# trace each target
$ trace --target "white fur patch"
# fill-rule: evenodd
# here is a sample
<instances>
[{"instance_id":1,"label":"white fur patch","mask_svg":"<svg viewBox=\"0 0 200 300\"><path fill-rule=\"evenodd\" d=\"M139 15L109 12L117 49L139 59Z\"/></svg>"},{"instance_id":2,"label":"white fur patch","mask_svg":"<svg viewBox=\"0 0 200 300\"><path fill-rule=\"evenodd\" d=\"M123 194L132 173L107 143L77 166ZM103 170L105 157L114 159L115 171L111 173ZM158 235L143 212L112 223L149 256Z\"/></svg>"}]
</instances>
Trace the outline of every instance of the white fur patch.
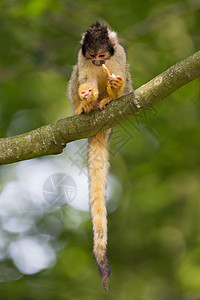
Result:
<instances>
[{"instance_id":1,"label":"white fur patch","mask_svg":"<svg viewBox=\"0 0 200 300\"><path fill-rule=\"evenodd\" d=\"M109 33L109 37L111 41L115 42L117 39L117 33L113 31L110 31Z\"/></svg>"},{"instance_id":2,"label":"white fur patch","mask_svg":"<svg viewBox=\"0 0 200 300\"><path fill-rule=\"evenodd\" d=\"M80 41L81 44L83 44L83 41L85 37L85 32L84 34L83 32L82 37Z\"/></svg>"}]
</instances>

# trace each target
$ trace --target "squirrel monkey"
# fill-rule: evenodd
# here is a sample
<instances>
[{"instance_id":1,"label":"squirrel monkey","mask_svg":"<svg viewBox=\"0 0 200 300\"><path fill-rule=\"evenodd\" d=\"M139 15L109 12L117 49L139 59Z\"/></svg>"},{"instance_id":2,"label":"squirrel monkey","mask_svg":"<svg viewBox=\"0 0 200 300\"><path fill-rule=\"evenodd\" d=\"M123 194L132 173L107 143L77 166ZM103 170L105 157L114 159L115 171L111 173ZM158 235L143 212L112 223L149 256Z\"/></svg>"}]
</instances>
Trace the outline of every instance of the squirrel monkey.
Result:
<instances>
[{"instance_id":1,"label":"squirrel monkey","mask_svg":"<svg viewBox=\"0 0 200 300\"><path fill-rule=\"evenodd\" d=\"M90 113L91 110L98 109L103 110L109 102L116 99L124 94L132 92L132 79L128 70L129 66L127 60L126 52L123 47L118 41L116 33L112 31L106 26L101 25L97 22L88 29L82 36L81 47L78 53L77 63L74 67L68 87L68 97L72 107L76 115L83 113ZM105 196L106 192L107 174L109 166L108 139L111 129L109 129L89 138L88 155L88 165L90 196L90 206L93 228L93 254L98 267L104 289L108 289L107 283L110 275L110 265L107 256L107 217Z\"/></svg>"}]
</instances>

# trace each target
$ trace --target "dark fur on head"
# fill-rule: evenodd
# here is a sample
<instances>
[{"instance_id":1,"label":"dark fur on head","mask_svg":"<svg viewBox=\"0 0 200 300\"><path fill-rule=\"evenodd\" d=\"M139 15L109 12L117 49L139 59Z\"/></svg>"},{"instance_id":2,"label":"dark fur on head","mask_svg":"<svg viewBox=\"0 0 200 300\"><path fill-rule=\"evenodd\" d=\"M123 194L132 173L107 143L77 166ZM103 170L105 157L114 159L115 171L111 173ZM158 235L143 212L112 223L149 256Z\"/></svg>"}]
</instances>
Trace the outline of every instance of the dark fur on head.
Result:
<instances>
[{"instance_id":1,"label":"dark fur on head","mask_svg":"<svg viewBox=\"0 0 200 300\"><path fill-rule=\"evenodd\" d=\"M86 32L83 37L82 43L82 47L81 47L84 57L87 50L92 50L97 54L100 49L107 51L112 55L114 54L114 46L110 39L109 38L108 30L107 26L102 25L98 22L95 23L97 24L93 24Z\"/></svg>"}]
</instances>

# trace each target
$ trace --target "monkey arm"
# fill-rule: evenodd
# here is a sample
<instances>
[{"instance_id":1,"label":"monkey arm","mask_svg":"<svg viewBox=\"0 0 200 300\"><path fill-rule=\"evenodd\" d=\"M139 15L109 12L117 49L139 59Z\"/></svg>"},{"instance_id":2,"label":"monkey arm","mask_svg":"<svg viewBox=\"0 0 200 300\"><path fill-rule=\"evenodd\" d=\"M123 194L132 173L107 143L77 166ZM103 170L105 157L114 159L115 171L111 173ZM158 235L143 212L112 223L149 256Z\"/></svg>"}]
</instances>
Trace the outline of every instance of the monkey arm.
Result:
<instances>
[{"instance_id":1,"label":"monkey arm","mask_svg":"<svg viewBox=\"0 0 200 300\"><path fill-rule=\"evenodd\" d=\"M123 77L119 76L113 76L113 75L108 78L108 83L107 90L108 94L112 99L113 100L121 96L123 92L124 86L124 81Z\"/></svg>"},{"instance_id":2,"label":"monkey arm","mask_svg":"<svg viewBox=\"0 0 200 300\"><path fill-rule=\"evenodd\" d=\"M95 72L88 68L85 69L87 70L79 70L79 81L80 85L78 90L79 96L81 100L85 100L96 101L98 97L99 93L98 90L98 86Z\"/></svg>"},{"instance_id":3,"label":"monkey arm","mask_svg":"<svg viewBox=\"0 0 200 300\"><path fill-rule=\"evenodd\" d=\"M78 114L84 113L88 113L92 110L96 108L96 103L99 94L97 84L95 79L91 79L84 83L79 86L78 93L81 101L79 103L76 109L75 113Z\"/></svg>"},{"instance_id":4,"label":"monkey arm","mask_svg":"<svg viewBox=\"0 0 200 300\"><path fill-rule=\"evenodd\" d=\"M115 69L113 73L111 73L107 66L104 63L102 66L105 73L108 77L108 82L107 91L110 98L111 96L112 100L113 100L121 96L123 92L124 88L124 74L128 73L125 71L127 70L122 71L122 69L120 69L116 68L117 64L115 64ZM118 76L115 75L117 74ZM125 63L124 64L125 66Z\"/></svg>"},{"instance_id":5,"label":"monkey arm","mask_svg":"<svg viewBox=\"0 0 200 300\"><path fill-rule=\"evenodd\" d=\"M120 76L116 76L113 74L108 77L108 79L107 92L109 96L101 101L98 106L100 110L104 109L108 103L109 103L113 100L118 98L123 95L124 85L125 80Z\"/></svg>"}]
</instances>

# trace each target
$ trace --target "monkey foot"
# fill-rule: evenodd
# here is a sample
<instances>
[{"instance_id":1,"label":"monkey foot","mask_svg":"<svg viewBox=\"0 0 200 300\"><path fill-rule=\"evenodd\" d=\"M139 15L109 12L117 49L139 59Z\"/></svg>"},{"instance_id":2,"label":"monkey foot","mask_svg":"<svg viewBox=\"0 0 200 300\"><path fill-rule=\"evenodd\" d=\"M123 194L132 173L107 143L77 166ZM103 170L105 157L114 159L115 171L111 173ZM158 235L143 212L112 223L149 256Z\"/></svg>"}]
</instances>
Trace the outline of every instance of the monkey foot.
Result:
<instances>
[{"instance_id":1,"label":"monkey foot","mask_svg":"<svg viewBox=\"0 0 200 300\"><path fill-rule=\"evenodd\" d=\"M101 110L105 108L107 104L108 104L113 100L109 97L107 98L106 98L102 100L101 101L98 106L99 109Z\"/></svg>"},{"instance_id":2,"label":"monkey foot","mask_svg":"<svg viewBox=\"0 0 200 300\"><path fill-rule=\"evenodd\" d=\"M92 101L82 101L78 107L76 109L75 114L78 115L82 113L87 113L87 114L92 110L94 109L94 102Z\"/></svg>"}]
</instances>

